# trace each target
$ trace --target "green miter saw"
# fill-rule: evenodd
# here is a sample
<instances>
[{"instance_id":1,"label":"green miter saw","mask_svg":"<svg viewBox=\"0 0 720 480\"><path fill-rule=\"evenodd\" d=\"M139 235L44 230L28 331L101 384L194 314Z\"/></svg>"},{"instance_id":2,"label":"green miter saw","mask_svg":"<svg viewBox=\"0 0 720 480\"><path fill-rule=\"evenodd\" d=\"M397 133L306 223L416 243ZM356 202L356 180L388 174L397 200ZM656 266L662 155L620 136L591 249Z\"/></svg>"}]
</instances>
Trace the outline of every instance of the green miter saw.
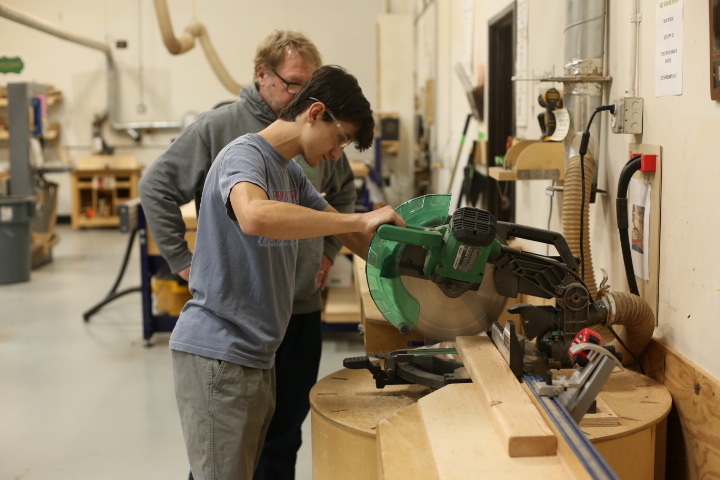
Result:
<instances>
[{"instance_id":1,"label":"green miter saw","mask_svg":"<svg viewBox=\"0 0 720 480\"><path fill-rule=\"evenodd\" d=\"M608 315L604 302L593 300L578 271L578 262L560 233L495 220L489 212L471 207L461 208L449 214L451 195L428 195L411 200L395 209L407 223L406 228L389 225L380 226L371 243L367 258L367 279L371 296L384 317L402 333L414 330L424 335L430 343L451 340L460 335L472 335L487 331L519 379L524 373L544 374L548 368L565 368L573 365L567 350L582 329L602 322ZM349 368L369 368L379 386L405 382L401 377L414 374L418 362L409 359L410 351L397 351L387 357L390 367L387 372L382 372L365 357L346 359L345 366ZM555 300L555 305L516 304L506 310L519 315L523 323L524 336L516 335L514 322L508 321L504 329L496 321L509 298L516 298L519 293ZM510 236L555 246L558 256L545 256L508 247L506 239ZM440 383L454 381L446 370Z\"/></svg>"},{"instance_id":2,"label":"green miter saw","mask_svg":"<svg viewBox=\"0 0 720 480\"><path fill-rule=\"evenodd\" d=\"M414 330L428 338L439 341L452 340L459 335L473 335L487 329L503 310L507 298L498 294L493 281L483 282L484 275L492 276L493 266L487 264L489 258L497 258L502 245L496 239L495 221L487 211L471 208L461 209L449 216L451 195L428 195L416 198L398 207L397 211L407 224L406 228L389 225L381 226L371 242L367 258L366 271L370 294L383 316L402 333Z\"/></svg>"}]
</instances>

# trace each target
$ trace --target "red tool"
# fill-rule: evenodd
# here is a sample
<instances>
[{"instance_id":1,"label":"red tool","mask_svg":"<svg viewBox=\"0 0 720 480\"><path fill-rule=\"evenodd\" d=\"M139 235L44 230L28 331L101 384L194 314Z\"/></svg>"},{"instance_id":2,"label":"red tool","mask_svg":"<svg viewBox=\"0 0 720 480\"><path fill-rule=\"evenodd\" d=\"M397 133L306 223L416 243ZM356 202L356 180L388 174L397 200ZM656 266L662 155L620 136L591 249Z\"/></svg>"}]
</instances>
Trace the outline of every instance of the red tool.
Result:
<instances>
[{"instance_id":1,"label":"red tool","mask_svg":"<svg viewBox=\"0 0 720 480\"><path fill-rule=\"evenodd\" d=\"M571 344L571 348L574 345L586 343L591 343L599 345L602 345L602 337L597 333L589 328L584 328L576 335ZM577 363L582 367L588 364L588 352L583 350L576 354L572 354L569 349L568 353L572 360L573 364Z\"/></svg>"}]
</instances>

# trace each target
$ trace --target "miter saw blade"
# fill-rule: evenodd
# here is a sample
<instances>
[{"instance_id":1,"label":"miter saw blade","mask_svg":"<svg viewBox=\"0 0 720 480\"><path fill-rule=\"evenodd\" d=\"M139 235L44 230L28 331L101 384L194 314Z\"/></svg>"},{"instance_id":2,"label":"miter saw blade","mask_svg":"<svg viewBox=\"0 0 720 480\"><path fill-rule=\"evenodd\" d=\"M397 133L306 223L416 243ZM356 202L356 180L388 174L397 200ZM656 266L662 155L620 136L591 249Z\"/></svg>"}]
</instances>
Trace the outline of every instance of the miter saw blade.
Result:
<instances>
[{"instance_id":1,"label":"miter saw blade","mask_svg":"<svg viewBox=\"0 0 720 480\"><path fill-rule=\"evenodd\" d=\"M508 300L497 293L494 283L494 265L488 265L480 288L476 291L469 290L456 298L447 297L434 282L419 278L406 276L400 277L406 290L418 303L420 307L417 324L413 330L423 335L427 338L439 341L453 340L458 336L474 335L487 330L502 312Z\"/></svg>"}]
</instances>

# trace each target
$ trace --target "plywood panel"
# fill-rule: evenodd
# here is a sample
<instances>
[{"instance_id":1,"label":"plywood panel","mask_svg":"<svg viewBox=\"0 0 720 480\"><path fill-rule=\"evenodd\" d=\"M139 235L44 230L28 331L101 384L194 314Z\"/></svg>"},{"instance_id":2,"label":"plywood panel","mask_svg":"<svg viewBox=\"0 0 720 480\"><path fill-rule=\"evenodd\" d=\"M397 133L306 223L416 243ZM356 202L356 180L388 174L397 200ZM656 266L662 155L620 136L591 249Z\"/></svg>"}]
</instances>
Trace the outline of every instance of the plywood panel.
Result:
<instances>
[{"instance_id":1,"label":"plywood panel","mask_svg":"<svg viewBox=\"0 0 720 480\"><path fill-rule=\"evenodd\" d=\"M646 370L665 385L673 399L674 411L668 426L668 477L694 479L715 478L720 470L720 393L720 382L674 349L655 338L650 343L642 358Z\"/></svg>"}]
</instances>

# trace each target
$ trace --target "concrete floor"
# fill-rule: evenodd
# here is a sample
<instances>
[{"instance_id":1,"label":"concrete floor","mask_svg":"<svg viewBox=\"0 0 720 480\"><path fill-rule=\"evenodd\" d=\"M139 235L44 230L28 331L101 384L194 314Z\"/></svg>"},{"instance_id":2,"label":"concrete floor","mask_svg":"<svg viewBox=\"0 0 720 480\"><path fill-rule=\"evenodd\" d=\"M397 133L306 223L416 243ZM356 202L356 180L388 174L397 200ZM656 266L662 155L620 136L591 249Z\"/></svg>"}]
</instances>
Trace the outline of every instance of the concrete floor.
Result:
<instances>
[{"instance_id":1,"label":"concrete floor","mask_svg":"<svg viewBox=\"0 0 720 480\"><path fill-rule=\"evenodd\" d=\"M115 230L94 230L74 231L63 224L57 228L62 241L53 249L54 262L32 271L30 282L0 286L0 479L26 480L129 479L186 479L189 471L174 396L167 334L155 335L153 348L146 348L143 343L140 293L129 294L106 306L87 323L83 322L82 313L103 298L115 280L129 238ZM343 358L363 354L362 339L357 333L338 333L324 337L320 378L340 369ZM297 465L297 480L309 480L312 476L309 415L303 427L303 443ZM120 289L139 285L139 258L136 244Z\"/></svg>"}]
</instances>

